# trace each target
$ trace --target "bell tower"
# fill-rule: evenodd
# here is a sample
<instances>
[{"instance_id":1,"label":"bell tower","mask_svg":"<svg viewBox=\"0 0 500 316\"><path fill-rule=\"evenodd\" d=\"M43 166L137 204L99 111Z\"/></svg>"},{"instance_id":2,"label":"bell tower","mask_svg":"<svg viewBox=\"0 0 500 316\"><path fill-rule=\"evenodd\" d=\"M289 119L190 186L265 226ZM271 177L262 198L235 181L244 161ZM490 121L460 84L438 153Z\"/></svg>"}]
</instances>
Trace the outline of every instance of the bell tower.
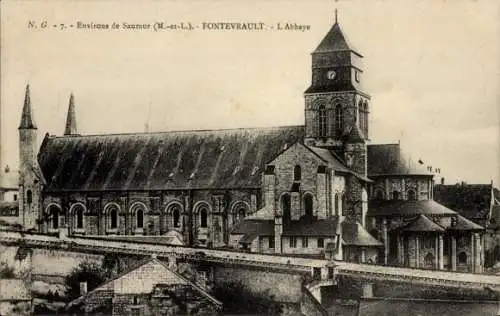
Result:
<instances>
[{"instance_id":1,"label":"bell tower","mask_svg":"<svg viewBox=\"0 0 500 316\"><path fill-rule=\"evenodd\" d=\"M306 130L305 141L307 145L327 148L334 151L345 160L345 144L353 128L360 132L361 140L367 141L369 137L368 128L368 117L370 96L363 91L362 79L363 69L362 62L363 56L354 50L344 35L338 22L336 11L335 23L317 47L312 54L312 81L310 86L305 92L305 124Z\"/></svg>"}]
</instances>

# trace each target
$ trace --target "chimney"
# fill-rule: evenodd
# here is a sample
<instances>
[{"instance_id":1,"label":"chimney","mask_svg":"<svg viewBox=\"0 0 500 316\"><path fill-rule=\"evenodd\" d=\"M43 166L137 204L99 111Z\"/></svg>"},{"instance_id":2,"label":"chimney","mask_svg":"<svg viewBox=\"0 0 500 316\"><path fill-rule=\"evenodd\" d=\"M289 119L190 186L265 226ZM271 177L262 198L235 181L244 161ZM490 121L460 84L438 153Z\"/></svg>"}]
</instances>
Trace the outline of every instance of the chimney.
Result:
<instances>
[{"instance_id":1,"label":"chimney","mask_svg":"<svg viewBox=\"0 0 500 316\"><path fill-rule=\"evenodd\" d=\"M82 296L86 294L87 292L87 282L85 281L86 282L81 282L79 283L80 289L80 295Z\"/></svg>"},{"instance_id":2,"label":"chimney","mask_svg":"<svg viewBox=\"0 0 500 316\"><path fill-rule=\"evenodd\" d=\"M363 295L361 296L364 298L372 298L373 296L373 283L363 283L362 286Z\"/></svg>"},{"instance_id":3,"label":"chimney","mask_svg":"<svg viewBox=\"0 0 500 316\"><path fill-rule=\"evenodd\" d=\"M440 182L442 186L443 185L445 184L445 179L446 178L442 177Z\"/></svg>"}]
</instances>

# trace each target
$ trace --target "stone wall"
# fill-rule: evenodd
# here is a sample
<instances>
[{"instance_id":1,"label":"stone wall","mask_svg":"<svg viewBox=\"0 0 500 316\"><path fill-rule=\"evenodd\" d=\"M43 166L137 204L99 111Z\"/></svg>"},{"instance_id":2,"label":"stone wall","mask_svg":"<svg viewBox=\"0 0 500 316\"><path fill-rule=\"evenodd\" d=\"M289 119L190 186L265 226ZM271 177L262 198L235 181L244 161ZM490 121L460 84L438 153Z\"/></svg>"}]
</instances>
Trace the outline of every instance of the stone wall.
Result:
<instances>
[{"instance_id":1,"label":"stone wall","mask_svg":"<svg viewBox=\"0 0 500 316\"><path fill-rule=\"evenodd\" d=\"M275 300L280 302L295 303L299 302L301 298L301 282L302 276L298 274L293 274L267 271L242 267L215 266L214 269L214 274L215 282L221 284L228 282L237 282L241 281L243 285L247 286L251 291L262 293L268 290L270 294L275 296Z\"/></svg>"},{"instance_id":2,"label":"stone wall","mask_svg":"<svg viewBox=\"0 0 500 316\"><path fill-rule=\"evenodd\" d=\"M171 230L179 231L184 237L184 242L202 245L223 245L229 242L229 233L233 226L244 217L256 211L262 202L260 190L253 189L217 191L213 190L132 192L120 192L102 193L97 195L83 192L75 192L70 194L54 193L47 193L43 198L42 209L45 214L50 213L51 207L59 210L58 227L68 227L71 234L96 235L162 235ZM84 208L83 228L76 227L76 214L73 210L76 204ZM50 219L41 224L40 229L45 232L56 232ZM208 212L206 229L201 226L200 210L204 206ZM180 215L178 227L174 225L173 216L173 206L179 207ZM111 226L111 209L116 209L117 215L116 228ZM138 227L137 210L143 210L143 227Z\"/></svg>"}]
</instances>

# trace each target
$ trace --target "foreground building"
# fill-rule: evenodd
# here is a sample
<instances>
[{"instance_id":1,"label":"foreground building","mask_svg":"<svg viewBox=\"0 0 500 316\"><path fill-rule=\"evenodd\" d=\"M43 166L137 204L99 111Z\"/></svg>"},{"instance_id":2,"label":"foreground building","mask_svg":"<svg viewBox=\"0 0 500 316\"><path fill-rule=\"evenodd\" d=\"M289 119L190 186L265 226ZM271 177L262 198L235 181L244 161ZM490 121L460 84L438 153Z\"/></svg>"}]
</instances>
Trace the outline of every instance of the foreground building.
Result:
<instances>
[{"instance_id":1,"label":"foreground building","mask_svg":"<svg viewBox=\"0 0 500 316\"><path fill-rule=\"evenodd\" d=\"M45 136L40 149L36 148L37 130L32 113L30 95L27 87L20 128L20 203L27 227L37 227L40 231L51 233L63 229L74 235L179 236L184 244L205 247L235 247L257 252L317 256L367 263L395 264L423 268L457 270L457 258L467 271L481 272L482 266L482 228L447 208L433 201L433 176L405 159L398 144L369 145L369 117L370 97L363 88L362 56L350 46L339 26L337 21L312 54L312 83L305 93L305 125L268 128L103 135L79 135L76 126L75 101L71 95L64 136Z\"/></svg>"},{"instance_id":2,"label":"foreground building","mask_svg":"<svg viewBox=\"0 0 500 316\"><path fill-rule=\"evenodd\" d=\"M76 313L80 312L89 313L103 313L107 315L197 315L222 315L222 303L214 298L198 285L175 272L158 259L152 257L140 262L134 267L101 285L89 292L86 292L86 283L82 284L82 296L68 303L67 310Z\"/></svg>"}]
</instances>

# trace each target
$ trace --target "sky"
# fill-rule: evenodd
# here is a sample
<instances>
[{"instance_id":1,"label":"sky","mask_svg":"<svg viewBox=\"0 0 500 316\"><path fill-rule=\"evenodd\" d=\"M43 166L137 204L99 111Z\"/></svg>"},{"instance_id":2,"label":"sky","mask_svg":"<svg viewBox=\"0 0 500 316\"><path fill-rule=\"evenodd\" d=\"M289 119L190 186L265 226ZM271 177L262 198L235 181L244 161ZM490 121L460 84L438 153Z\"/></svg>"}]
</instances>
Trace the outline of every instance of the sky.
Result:
<instances>
[{"instance_id":1,"label":"sky","mask_svg":"<svg viewBox=\"0 0 500 316\"><path fill-rule=\"evenodd\" d=\"M493 179L498 188L500 172L500 2L495 0L431 1L362 0L316 1L163 1L13 1L1 2L1 86L1 120L2 162L16 168L18 157L18 127L26 83L30 83L32 104L41 142L45 133L62 135L70 93L74 93L79 134L143 132L148 122L150 131L300 125L304 122L304 92L311 81L311 53L333 24L336 7L341 28L353 47L364 56L363 84L371 98L370 129L371 143L399 143L410 157L442 170L435 180L444 177L447 184L463 181L470 183L489 183ZM78 21L85 23L152 24L156 22L201 24L205 22L262 22L275 28L261 31L195 30L190 31L114 30L65 29L53 28L53 24L77 25ZM307 31L276 31L277 23L293 23L311 26ZM29 21L33 21L38 28L29 28ZM48 28L40 27L43 21L48 21Z\"/></svg>"}]
</instances>

